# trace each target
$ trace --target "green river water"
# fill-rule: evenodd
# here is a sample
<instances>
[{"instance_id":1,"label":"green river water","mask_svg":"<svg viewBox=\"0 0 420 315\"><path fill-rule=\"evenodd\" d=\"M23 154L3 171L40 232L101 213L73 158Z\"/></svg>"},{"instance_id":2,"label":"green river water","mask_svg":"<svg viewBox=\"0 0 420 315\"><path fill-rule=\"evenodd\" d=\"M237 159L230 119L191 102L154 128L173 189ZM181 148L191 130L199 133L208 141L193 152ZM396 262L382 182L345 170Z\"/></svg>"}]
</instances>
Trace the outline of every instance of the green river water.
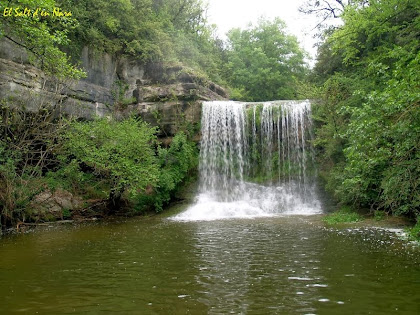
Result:
<instances>
[{"instance_id":1,"label":"green river water","mask_svg":"<svg viewBox=\"0 0 420 315\"><path fill-rule=\"evenodd\" d=\"M384 230L368 229L326 228L317 216L290 216L254 219L241 219L189 222L177 222L161 216L112 222L102 222L49 228L19 235L4 236L0 241L0 314L18 313L31 314L64 314L71 313L94 314L102 313L139 314L420 314L420 251L417 246L397 238L395 234Z\"/></svg>"}]
</instances>

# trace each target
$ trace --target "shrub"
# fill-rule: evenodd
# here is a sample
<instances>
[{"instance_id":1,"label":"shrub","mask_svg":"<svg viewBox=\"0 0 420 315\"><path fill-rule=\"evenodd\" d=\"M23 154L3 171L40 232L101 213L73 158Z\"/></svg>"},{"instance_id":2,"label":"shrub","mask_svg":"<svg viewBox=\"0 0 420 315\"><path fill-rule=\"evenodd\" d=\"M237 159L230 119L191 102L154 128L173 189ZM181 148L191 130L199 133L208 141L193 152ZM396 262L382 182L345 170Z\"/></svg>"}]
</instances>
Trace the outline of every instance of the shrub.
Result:
<instances>
[{"instance_id":1,"label":"shrub","mask_svg":"<svg viewBox=\"0 0 420 315\"><path fill-rule=\"evenodd\" d=\"M354 212L348 207L342 207L341 209L336 212L333 213L328 215L323 218L323 221L330 225L332 225L342 223L350 223L357 222L362 220L362 218L358 213Z\"/></svg>"},{"instance_id":2,"label":"shrub","mask_svg":"<svg viewBox=\"0 0 420 315\"><path fill-rule=\"evenodd\" d=\"M417 217L417 222L415 226L407 230L408 234L410 239L415 240L420 242L420 217Z\"/></svg>"},{"instance_id":3,"label":"shrub","mask_svg":"<svg viewBox=\"0 0 420 315\"><path fill-rule=\"evenodd\" d=\"M196 168L198 161L198 153L194 143L188 139L186 135L182 132L180 132L175 135L169 148L158 148L158 157L160 170L159 176L154 195L152 196L141 196L138 200L137 210L142 210L150 207L152 203L156 211L161 211L163 206L169 202L181 186L180 184L186 181Z\"/></svg>"},{"instance_id":4,"label":"shrub","mask_svg":"<svg viewBox=\"0 0 420 315\"><path fill-rule=\"evenodd\" d=\"M156 128L152 128L144 122L132 118L120 122L101 119L89 122L74 122L62 137L63 147L62 158L63 168L69 167L76 168L74 173L76 185L88 178L84 174L76 175L78 170L86 174L94 175L93 181L105 181L108 187L108 194L109 210L113 211L118 209L121 205L121 199L124 192L129 192L132 196L143 193L148 186L155 186L159 178L158 164L154 149L156 141Z\"/></svg>"}]
</instances>

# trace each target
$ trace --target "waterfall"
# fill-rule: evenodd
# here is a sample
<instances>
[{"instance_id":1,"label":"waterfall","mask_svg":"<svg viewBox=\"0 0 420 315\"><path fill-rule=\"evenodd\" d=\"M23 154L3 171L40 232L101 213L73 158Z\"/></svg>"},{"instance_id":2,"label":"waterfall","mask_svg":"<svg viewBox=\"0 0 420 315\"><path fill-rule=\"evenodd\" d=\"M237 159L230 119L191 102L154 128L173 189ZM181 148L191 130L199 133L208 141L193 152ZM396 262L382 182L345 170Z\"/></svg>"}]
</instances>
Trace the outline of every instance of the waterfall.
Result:
<instances>
[{"instance_id":1,"label":"waterfall","mask_svg":"<svg viewBox=\"0 0 420 315\"><path fill-rule=\"evenodd\" d=\"M309 101L281 101L258 103L248 103L228 101L203 102L201 126L201 142L199 171L200 175L199 192L196 203L184 212L173 218L177 220L207 220L231 218L247 218L291 214L314 214L322 211L316 195L314 179L316 172L311 144L312 139L310 114L311 108Z\"/></svg>"}]
</instances>

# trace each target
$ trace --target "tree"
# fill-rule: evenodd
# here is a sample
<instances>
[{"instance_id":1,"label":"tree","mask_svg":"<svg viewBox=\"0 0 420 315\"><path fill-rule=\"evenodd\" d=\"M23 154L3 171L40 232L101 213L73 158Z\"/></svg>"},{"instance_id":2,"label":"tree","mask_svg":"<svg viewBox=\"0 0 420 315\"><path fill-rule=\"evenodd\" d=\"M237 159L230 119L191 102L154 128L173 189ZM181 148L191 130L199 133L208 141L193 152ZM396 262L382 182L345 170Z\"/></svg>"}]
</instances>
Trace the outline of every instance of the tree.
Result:
<instances>
[{"instance_id":1,"label":"tree","mask_svg":"<svg viewBox=\"0 0 420 315\"><path fill-rule=\"evenodd\" d=\"M212 35L212 27L208 25L206 18L206 8L202 0L93 0L89 1L69 0L55 0L64 6L72 9L73 15L77 22L74 28L67 35L72 41L72 54L77 56L83 46L88 46L97 51L106 52L115 56L128 56L144 62L164 63L172 65L181 64L214 79L219 80L220 59L215 40Z\"/></svg>"},{"instance_id":2,"label":"tree","mask_svg":"<svg viewBox=\"0 0 420 315\"><path fill-rule=\"evenodd\" d=\"M362 6L366 6L369 2L369 0L308 0L304 4L300 6L299 11L303 13L317 16L320 20L315 28L321 28L327 20L332 19L332 18L337 19L341 17L345 10L347 6L351 6L355 5Z\"/></svg>"},{"instance_id":3,"label":"tree","mask_svg":"<svg viewBox=\"0 0 420 315\"><path fill-rule=\"evenodd\" d=\"M1 225L7 226L18 220L24 220L29 203L34 196L42 191L43 183L41 179L48 169L54 167L58 162L53 153L60 147L59 136L68 126L68 121L60 117L59 107L52 107L47 104L40 107L37 112L28 112L23 109L25 104L19 104L15 107L8 105L4 100L0 104L0 209Z\"/></svg>"},{"instance_id":4,"label":"tree","mask_svg":"<svg viewBox=\"0 0 420 315\"><path fill-rule=\"evenodd\" d=\"M154 206L157 212L158 211L162 210L162 206L170 201L173 196L181 186L182 182L188 178L188 173L197 168L198 160L198 154L194 142L188 140L186 135L182 132L178 132L173 138L169 148L158 148L158 157L160 168L159 180L156 189L156 193L154 197Z\"/></svg>"},{"instance_id":5,"label":"tree","mask_svg":"<svg viewBox=\"0 0 420 315\"><path fill-rule=\"evenodd\" d=\"M2 225L10 225L15 221L24 219L28 205L33 197L43 189L43 183L41 179L49 167L53 167L57 162L54 155L54 151L58 146L58 135L68 124L61 118L60 103L63 99L60 93L67 82L83 77L84 73L70 62L69 57L61 49L69 44L68 32L76 25L75 20L69 16L53 16L54 8L58 8L54 0L16 0L4 1L0 0L1 15L0 30L0 37L3 37L21 47L27 52L29 62L44 71L47 76L42 89L55 85L54 94L50 90L46 93L36 93L36 97L31 93L20 96L20 100L10 99L0 99L0 212ZM36 112L27 111L26 108L37 108Z\"/></svg>"},{"instance_id":6,"label":"tree","mask_svg":"<svg viewBox=\"0 0 420 315\"><path fill-rule=\"evenodd\" d=\"M282 99L292 99L296 98L297 82L304 77L306 69L304 59L304 53L298 44L297 39L293 36L286 34L284 22L277 18L273 22L261 18L256 27L250 25L246 30L234 29L228 33L228 44L226 74L227 79L233 88L240 92L239 98L251 101L256 101Z\"/></svg>"}]
</instances>

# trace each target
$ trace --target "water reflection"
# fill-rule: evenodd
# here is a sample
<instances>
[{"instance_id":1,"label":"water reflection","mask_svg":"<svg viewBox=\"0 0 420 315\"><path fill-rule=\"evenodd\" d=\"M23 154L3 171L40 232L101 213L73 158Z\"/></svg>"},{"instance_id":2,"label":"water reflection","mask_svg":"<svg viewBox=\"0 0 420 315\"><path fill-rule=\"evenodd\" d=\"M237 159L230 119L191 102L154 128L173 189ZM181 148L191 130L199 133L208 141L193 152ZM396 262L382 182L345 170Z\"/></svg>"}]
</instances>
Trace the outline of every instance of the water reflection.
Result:
<instances>
[{"instance_id":1,"label":"water reflection","mask_svg":"<svg viewBox=\"0 0 420 315\"><path fill-rule=\"evenodd\" d=\"M117 224L102 223L88 226L68 227L55 230L3 238L0 243L0 314L20 312L48 314L67 313L182 314L383 314L398 312L402 314L419 314L420 296L420 249L406 244L385 231L363 230L326 230L316 217L299 217L295 216L244 220L232 220L179 222L158 218L131 220Z\"/></svg>"},{"instance_id":2,"label":"water reflection","mask_svg":"<svg viewBox=\"0 0 420 315\"><path fill-rule=\"evenodd\" d=\"M195 294L199 291L196 286L193 247L184 241L192 238L187 230L174 228L159 220L126 221L120 224L98 224L74 229L70 227L55 231L16 236L2 241L0 245L0 313L21 312L49 314L68 313L83 313L112 312L140 314L165 314L206 313L206 306L198 302Z\"/></svg>"},{"instance_id":3,"label":"water reflection","mask_svg":"<svg viewBox=\"0 0 420 315\"><path fill-rule=\"evenodd\" d=\"M203 287L201 301L209 307L208 314L338 314L382 314L397 310L412 314L418 314L420 291L419 281L415 282L409 279L420 279L419 253L409 256L400 254L408 252L406 248L389 248L394 243L397 247L403 244L390 233L367 230L342 232L323 228L319 225L313 224L307 218L286 217L275 219L271 219L201 222L196 224L195 238L198 257L201 261L196 267L199 271L196 282Z\"/></svg>"},{"instance_id":4,"label":"water reflection","mask_svg":"<svg viewBox=\"0 0 420 315\"><path fill-rule=\"evenodd\" d=\"M303 229L295 223L296 219L284 217L277 220L262 219L258 220L201 222L197 225L196 238L197 252L202 261L197 267L200 271L197 281L204 287L202 302L210 306L210 313L214 314L229 313L262 313L260 314L291 312L303 313L316 311L313 302L322 297L321 289L327 285L323 283L323 276L320 270L320 262L318 258L322 255L323 250L322 237L322 230L307 226Z\"/></svg>"}]
</instances>

